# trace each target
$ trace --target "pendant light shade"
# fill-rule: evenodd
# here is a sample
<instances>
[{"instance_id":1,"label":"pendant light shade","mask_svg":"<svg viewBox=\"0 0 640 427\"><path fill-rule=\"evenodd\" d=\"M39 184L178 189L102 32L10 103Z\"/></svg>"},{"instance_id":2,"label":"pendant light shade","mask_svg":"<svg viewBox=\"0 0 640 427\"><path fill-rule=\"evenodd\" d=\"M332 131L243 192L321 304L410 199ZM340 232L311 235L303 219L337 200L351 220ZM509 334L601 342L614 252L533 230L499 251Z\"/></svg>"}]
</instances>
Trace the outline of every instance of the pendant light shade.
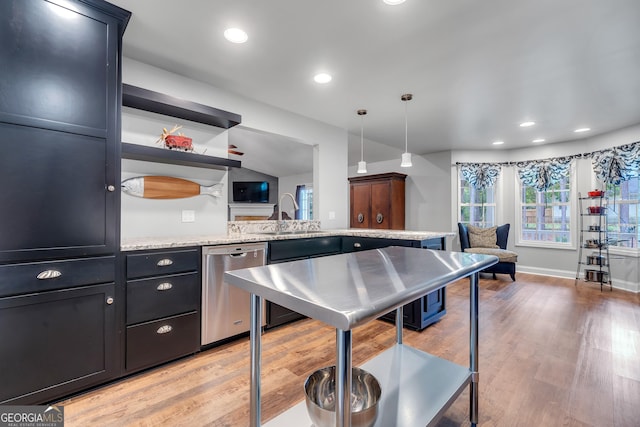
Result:
<instances>
[{"instance_id":1,"label":"pendant light shade","mask_svg":"<svg viewBox=\"0 0 640 427\"><path fill-rule=\"evenodd\" d=\"M358 166L357 173L367 173L366 163L363 158L363 149L364 145L363 130L363 123L364 115L366 115L368 110L362 109L358 110L357 109L357 113L361 118L361 159L358 163Z\"/></svg>"},{"instance_id":2,"label":"pendant light shade","mask_svg":"<svg viewBox=\"0 0 640 427\"><path fill-rule=\"evenodd\" d=\"M408 151L408 129L407 108L407 104L412 98L412 94L403 94L400 99L405 102L405 151L402 155L401 160L401 167L412 167L411 155Z\"/></svg>"}]
</instances>

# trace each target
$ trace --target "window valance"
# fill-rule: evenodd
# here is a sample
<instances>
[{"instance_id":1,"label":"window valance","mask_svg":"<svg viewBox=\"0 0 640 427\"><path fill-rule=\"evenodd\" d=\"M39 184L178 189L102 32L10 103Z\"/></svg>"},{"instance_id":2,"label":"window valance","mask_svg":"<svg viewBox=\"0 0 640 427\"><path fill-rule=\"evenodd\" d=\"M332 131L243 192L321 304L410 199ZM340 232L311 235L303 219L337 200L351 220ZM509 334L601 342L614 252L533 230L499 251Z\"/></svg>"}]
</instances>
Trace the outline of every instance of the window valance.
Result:
<instances>
[{"instance_id":1,"label":"window valance","mask_svg":"<svg viewBox=\"0 0 640 427\"><path fill-rule=\"evenodd\" d=\"M517 166L518 174L522 183L535 188L539 191L545 191L564 177L569 175L571 160L578 158L591 158L594 172L597 178L605 184L617 185L631 178L640 176L640 141L632 143L598 151L548 159L517 162L485 163L456 163L465 179L476 188L480 189L494 185L500 171L500 166Z\"/></svg>"},{"instance_id":2,"label":"window valance","mask_svg":"<svg viewBox=\"0 0 640 427\"><path fill-rule=\"evenodd\" d=\"M492 187L495 183L501 171L501 166L497 164L481 163L467 163L460 166L461 173L464 179L474 188L481 190L487 187Z\"/></svg>"},{"instance_id":3,"label":"window valance","mask_svg":"<svg viewBox=\"0 0 640 427\"><path fill-rule=\"evenodd\" d=\"M517 162L516 165L519 177L523 184L534 188L540 192L548 190L553 185L557 183L563 178L569 176L572 157L561 157L540 161Z\"/></svg>"},{"instance_id":4,"label":"window valance","mask_svg":"<svg viewBox=\"0 0 640 427\"><path fill-rule=\"evenodd\" d=\"M640 169L640 142L599 151L592 154L592 166L597 178L605 184L609 184L618 185L622 182L634 177L638 177Z\"/></svg>"}]
</instances>

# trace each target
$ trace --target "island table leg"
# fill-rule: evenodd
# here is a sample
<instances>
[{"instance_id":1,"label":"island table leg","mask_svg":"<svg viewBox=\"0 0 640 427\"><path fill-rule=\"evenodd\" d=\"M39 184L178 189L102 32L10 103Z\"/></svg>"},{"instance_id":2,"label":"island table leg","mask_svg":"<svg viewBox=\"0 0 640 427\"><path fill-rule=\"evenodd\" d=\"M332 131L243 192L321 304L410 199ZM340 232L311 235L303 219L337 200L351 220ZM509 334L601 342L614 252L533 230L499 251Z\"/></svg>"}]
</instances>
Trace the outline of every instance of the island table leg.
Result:
<instances>
[{"instance_id":1,"label":"island table leg","mask_svg":"<svg viewBox=\"0 0 640 427\"><path fill-rule=\"evenodd\" d=\"M350 330L346 330L336 329L336 346L337 348L335 388L336 392L336 427L351 427L351 392L352 370L352 338Z\"/></svg>"},{"instance_id":2,"label":"island table leg","mask_svg":"<svg viewBox=\"0 0 640 427\"><path fill-rule=\"evenodd\" d=\"M251 362L250 371L250 427L260 427L261 419L260 382L261 372L261 330L262 308L262 297L251 293L250 308L251 306L250 329L250 358Z\"/></svg>"},{"instance_id":3,"label":"island table leg","mask_svg":"<svg viewBox=\"0 0 640 427\"><path fill-rule=\"evenodd\" d=\"M471 373L470 394L470 421L472 426L476 426L478 422L478 411L479 391L478 384L479 376L478 369L479 341L479 325L478 321L479 301L479 290L478 286L479 280L479 273L476 272L470 276L470 369Z\"/></svg>"},{"instance_id":4,"label":"island table leg","mask_svg":"<svg viewBox=\"0 0 640 427\"><path fill-rule=\"evenodd\" d=\"M403 306L401 306L396 309L396 343L398 344L402 344L403 342Z\"/></svg>"}]
</instances>

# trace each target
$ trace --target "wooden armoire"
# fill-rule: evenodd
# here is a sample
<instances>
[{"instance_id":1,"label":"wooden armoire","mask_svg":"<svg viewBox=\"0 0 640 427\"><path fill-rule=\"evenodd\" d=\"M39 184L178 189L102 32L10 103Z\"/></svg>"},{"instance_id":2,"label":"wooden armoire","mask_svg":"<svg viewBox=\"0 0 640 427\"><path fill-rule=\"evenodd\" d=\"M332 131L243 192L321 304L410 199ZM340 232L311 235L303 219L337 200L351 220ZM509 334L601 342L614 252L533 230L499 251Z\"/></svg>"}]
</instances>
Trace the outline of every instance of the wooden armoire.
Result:
<instances>
[{"instance_id":1,"label":"wooden armoire","mask_svg":"<svg viewBox=\"0 0 640 427\"><path fill-rule=\"evenodd\" d=\"M403 230L405 226L405 180L407 175L394 172L382 174L359 176L349 178L350 186L350 228L386 229Z\"/></svg>"}]
</instances>

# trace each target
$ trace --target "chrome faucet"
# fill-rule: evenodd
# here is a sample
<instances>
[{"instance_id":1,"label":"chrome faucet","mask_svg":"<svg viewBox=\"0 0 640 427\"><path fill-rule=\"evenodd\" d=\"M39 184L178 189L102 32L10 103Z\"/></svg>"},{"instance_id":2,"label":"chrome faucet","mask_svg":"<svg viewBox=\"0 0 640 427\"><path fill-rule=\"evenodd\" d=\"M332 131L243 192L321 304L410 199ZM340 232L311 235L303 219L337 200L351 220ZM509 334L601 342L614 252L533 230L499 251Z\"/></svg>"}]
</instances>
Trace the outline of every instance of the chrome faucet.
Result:
<instances>
[{"instance_id":1,"label":"chrome faucet","mask_svg":"<svg viewBox=\"0 0 640 427\"><path fill-rule=\"evenodd\" d=\"M285 196L289 196L291 198L295 210L299 209L299 206L296 201L294 196L290 193L284 193L280 198L278 205L278 217L279 231L283 231L282 226L284 225L284 221L282 217L282 202L285 197ZM283 220L282 224L279 220ZM294 212L294 216L295 218L295 214Z\"/></svg>"}]
</instances>

